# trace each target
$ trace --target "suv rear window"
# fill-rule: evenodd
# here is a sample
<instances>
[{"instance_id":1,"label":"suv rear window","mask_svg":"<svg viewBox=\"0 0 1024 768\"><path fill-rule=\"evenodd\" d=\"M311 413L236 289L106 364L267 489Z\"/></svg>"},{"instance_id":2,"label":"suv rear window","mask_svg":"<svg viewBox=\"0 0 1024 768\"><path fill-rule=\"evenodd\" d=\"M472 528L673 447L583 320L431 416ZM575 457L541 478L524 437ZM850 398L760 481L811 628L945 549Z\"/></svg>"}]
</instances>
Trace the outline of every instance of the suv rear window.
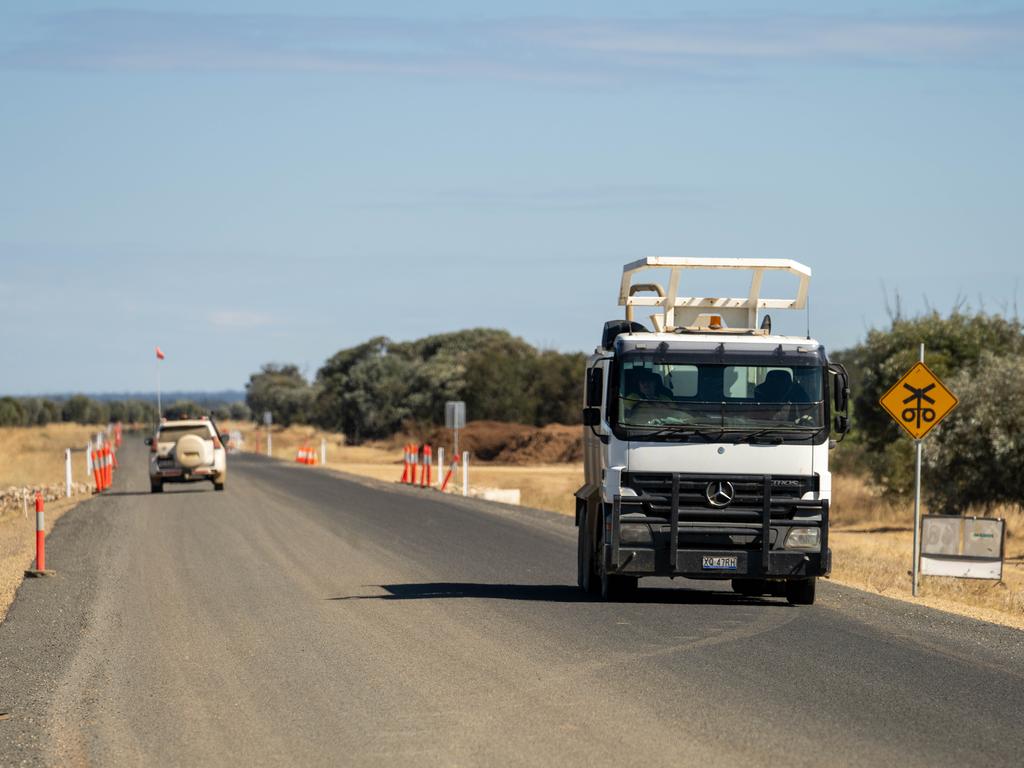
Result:
<instances>
[{"instance_id":1,"label":"suv rear window","mask_svg":"<svg viewBox=\"0 0 1024 768\"><path fill-rule=\"evenodd\" d=\"M162 427L158 434L158 442L175 442L182 437L186 435L195 435L207 440L212 439L211 429L206 425L196 425L194 426L174 426Z\"/></svg>"}]
</instances>

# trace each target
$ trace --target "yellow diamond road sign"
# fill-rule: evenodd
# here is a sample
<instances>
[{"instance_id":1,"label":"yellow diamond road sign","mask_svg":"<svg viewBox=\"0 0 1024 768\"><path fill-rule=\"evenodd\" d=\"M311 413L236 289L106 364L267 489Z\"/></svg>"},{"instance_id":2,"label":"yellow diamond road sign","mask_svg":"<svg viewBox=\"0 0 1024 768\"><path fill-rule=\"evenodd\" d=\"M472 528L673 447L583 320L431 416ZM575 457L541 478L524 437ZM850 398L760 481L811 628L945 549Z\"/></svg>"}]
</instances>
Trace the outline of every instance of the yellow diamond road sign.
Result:
<instances>
[{"instance_id":1,"label":"yellow diamond road sign","mask_svg":"<svg viewBox=\"0 0 1024 768\"><path fill-rule=\"evenodd\" d=\"M896 422L905 429L912 438L920 440L949 413L957 406L958 400L924 363L918 362L881 398L880 403Z\"/></svg>"}]
</instances>

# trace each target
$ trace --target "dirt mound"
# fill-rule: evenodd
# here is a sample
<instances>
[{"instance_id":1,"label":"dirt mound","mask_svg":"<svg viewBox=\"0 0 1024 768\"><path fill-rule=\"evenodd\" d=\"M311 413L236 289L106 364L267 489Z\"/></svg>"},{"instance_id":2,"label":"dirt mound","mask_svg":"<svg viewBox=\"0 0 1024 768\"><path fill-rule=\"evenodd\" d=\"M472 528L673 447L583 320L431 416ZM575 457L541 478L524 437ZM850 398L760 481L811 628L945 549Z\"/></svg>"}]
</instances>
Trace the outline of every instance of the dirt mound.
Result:
<instances>
[{"instance_id":1,"label":"dirt mound","mask_svg":"<svg viewBox=\"0 0 1024 768\"><path fill-rule=\"evenodd\" d=\"M580 427L555 424L539 427L516 423L482 420L469 422L460 433L460 450L468 450L476 460L497 462L518 465L577 462L582 460L582 443ZM427 442L435 447L444 446L451 451L451 431L443 428L434 428L410 438L411 442Z\"/></svg>"},{"instance_id":2,"label":"dirt mound","mask_svg":"<svg viewBox=\"0 0 1024 768\"><path fill-rule=\"evenodd\" d=\"M583 454L582 438L580 427L557 424L551 424L541 428L534 428L526 433L512 436L494 461L511 464L539 464L581 462Z\"/></svg>"}]
</instances>

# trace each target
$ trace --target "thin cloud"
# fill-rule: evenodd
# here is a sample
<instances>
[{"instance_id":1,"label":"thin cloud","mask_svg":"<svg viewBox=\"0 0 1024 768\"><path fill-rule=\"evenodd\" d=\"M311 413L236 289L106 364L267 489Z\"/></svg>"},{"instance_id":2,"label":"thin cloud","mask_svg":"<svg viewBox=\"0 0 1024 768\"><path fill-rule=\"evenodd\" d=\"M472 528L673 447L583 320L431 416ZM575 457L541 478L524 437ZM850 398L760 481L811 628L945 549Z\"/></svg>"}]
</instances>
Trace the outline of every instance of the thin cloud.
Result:
<instances>
[{"instance_id":1,"label":"thin cloud","mask_svg":"<svg viewBox=\"0 0 1024 768\"><path fill-rule=\"evenodd\" d=\"M209 317L210 324L217 328L230 329L248 329L270 325L275 320L268 314L245 310L222 310L212 313Z\"/></svg>"},{"instance_id":2,"label":"thin cloud","mask_svg":"<svg viewBox=\"0 0 1024 768\"><path fill-rule=\"evenodd\" d=\"M656 71L712 76L712 68L725 69L801 60L827 64L900 64L930 62L1020 62L1024 39L1024 13L939 15L894 18L880 15L840 16L697 16L663 20L524 18L469 21L408 20L364 17L96 10L33 17L37 22L35 38L11 42L0 50L0 69L264 71L310 71L378 73L427 76L468 75L491 77L594 81L618 80Z\"/></svg>"}]
</instances>

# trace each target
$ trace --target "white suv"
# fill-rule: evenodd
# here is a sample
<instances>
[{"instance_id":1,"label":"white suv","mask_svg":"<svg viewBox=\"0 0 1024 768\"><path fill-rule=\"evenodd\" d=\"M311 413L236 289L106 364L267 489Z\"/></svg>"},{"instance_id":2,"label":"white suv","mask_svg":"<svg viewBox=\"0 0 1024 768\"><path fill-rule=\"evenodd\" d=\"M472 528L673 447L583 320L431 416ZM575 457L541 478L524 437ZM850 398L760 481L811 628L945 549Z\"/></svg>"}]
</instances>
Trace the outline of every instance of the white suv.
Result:
<instances>
[{"instance_id":1,"label":"white suv","mask_svg":"<svg viewBox=\"0 0 1024 768\"><path fill-rule=\"evenodd\" d=\"M162 492L164 482L179 482L212 481L216 491L224 490L226 475L226 449L214 423L204 416L200 419L162 420L155 436L146 440L151 452L149 471L152 493Z\"/></svg>"}]
</instances>

